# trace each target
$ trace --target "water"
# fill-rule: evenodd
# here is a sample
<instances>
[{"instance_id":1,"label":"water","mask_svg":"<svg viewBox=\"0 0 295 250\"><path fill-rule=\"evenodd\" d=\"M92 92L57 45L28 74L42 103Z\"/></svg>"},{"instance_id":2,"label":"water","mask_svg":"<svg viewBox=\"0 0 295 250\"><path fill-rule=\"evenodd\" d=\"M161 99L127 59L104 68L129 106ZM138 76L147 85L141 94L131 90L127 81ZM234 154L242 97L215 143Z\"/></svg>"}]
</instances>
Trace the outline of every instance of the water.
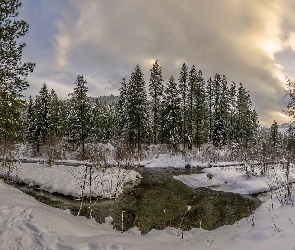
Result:
<instances>
[{"instance_id":1,"label":"water","mask_svg":"<svg viewBox=\"0 0 295 250\"><path fill-rule=\"evenodd\" d=\"M231 193L221 192L204 188L193 189L172 178L174 175L198 173L199 169L184 169L162 168L153 169L143 168L135 169L144 177L135 187L126 188L123 194L116 200L98 200L95 205L91 204L84 204L81 215L89 216L89 211L88 207L92 207L92 215L98 223L103 223L105 217L112 216L114 220L113 225L117 230L122 230L122 211L124 211L124 231L137 226L144 235L152 229L162 229L168 226L178 227L184 230L188 230L192 228L200 227L200 221L203 229L211 230L227 224L232 224L244 217L249 216L261 204L257 198L249 199L240 195ZM69 209L75 215L79 212L80 202L57 194L51 194L22 185L17 185L17 188L46 204L63 209Z\"/></svg>"},{"instance_id":2,"label":"water","mask_svg":"<svg viewBox=\"0 0 295 250\"><path fill-rule=\"evenodd\" d=\"M195 173L200 171L196 169L187 170L181 169L150 169L142 168L139 173L144 177L140 184L134 188L126 191L117 201L115 211L113 215L115 228L120 228L121 222L120 211L125 211L124 216L124 224L127 229L135 226L139 227L143 234L153 229L161 229L167 226L179 227L184 230L188 230L194 227L199 227L201 222L204 229L212 230L226 224L233 224L238 220L249 215L260 205L260 201L256 198L249 199L237 194L220 192L204 188L193 189L172 178L174 175ZM192 207L188 210L188 206Z\"/></svg>"}]
</instances>

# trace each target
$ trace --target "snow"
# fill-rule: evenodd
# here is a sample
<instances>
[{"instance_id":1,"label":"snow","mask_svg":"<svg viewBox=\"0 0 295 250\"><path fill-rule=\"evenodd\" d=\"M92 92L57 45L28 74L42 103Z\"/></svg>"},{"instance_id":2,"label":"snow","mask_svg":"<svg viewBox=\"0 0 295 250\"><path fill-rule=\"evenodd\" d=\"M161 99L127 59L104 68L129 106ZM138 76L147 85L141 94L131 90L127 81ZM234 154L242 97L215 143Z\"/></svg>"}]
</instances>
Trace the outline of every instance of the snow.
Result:
<instances>
[{"instance_id":1,"label":"snow","mask_svg":"<svg viewBox=\"0 0 295 250\"><path fill-rule=\"evenodd\" d=\"M53 193L60 193L64 195L69 195L77 198L81 196L82 190L81 186L83 183L86 166L80 166L76 167L70 166L65 166L61 165L53 167L49 167L45 164L31 163L22 163L16 172L15 170L12 175L18 182L22 182L30 186L37 186L41 189ZM133 170L128 170L117 168L104 168L106 169L93 170L92 177L92 188L91 192L93 197L110 198L118 195L123 192L123 188L125 184L134 182L141 177L140 174ZM90 194L90 186L87 184L83 192L86 196ZM88 172L90 169L88 166Z\"/></svg>"},{"instance_id":2,"label":"snow","mask_svg":"<svg viewBox=\"0 0 295 250\"><path fill-rule=\"evenodd\" d=\"M123 233L112 229L108 223L104 224L98 224L93 220L71 215L69 211L65 211L42 204L12 187L0 182L0 190L1 194L0 205L0 249L7 249L11 250L18 249L107 249L112 250L117 249L140 249L144 250L151 249L227 249L225 250L236 249L247 250L251 248L264 250L281 249L295 249L295 243L294 239L295 229L295 209L290 205L286 205L282 204L275 198L269 200L260 207L254 214L247 218L240 220L236 224L229 226L224 226L213 231L207 231L200 229L193 229L182 234L181 230L172 228L167 228L163 230L153 230L145 236L140 236L136 228ZM272 203L274 209L270 208Z\"/></svg>"},{"instance_id":3,"label":"snow","mask_svg":"<svg viewBox=\"0 0 295 250\"><path fill-rule=\"evenodd\" d=\"M216 178L209 179L205 173L201 173L203 174L198 174L184 175L174 176L173 178L182 182L188 186L194 188L203 187L207 187L211 186L220 185L224 183L224 182L219 180Z\"/></svg>"},{"instance_id":4,"label":"snow","mask_svg":"<svg viewBox=\"0 0 295 250\"><path fill-rule=\"evenodd\" d=\"M145 161L141 161L140 164L146 167L152 168L161 167L167 167L182 168L185 166L185 162L181 156L182 155L173 155L163 154L159 154L159 155L154 157L150 159Z\"/></svg>"},{"instance_id":5,"label":"snow","mask_svg":"<svg viewBox=\"0 0 295 250\"><path fill-rule=\"evenodd\" d=\"M184 168L188 162L191 167L197 167L206 168L212 166L223 166L237 164L236 162L223 162L223 161L212 163L202 161L195 159L184 159L187 158L181 155L182 154L175 155L164 153L163 154L159 154L148 159L140 161L139 164L146 167L151 168L166 168L170 167L175 168Z\"/></svg>"},{"instance_id":6,"label":"snow","mask_svg":"<svg viewBox=\"0 0 295 250\"><path fill-rule=\"evenodd\" d=\"M164 147L159 147L159 145L151 145L146 147L142 155L138 158L134 155L130 155L130 158L119 161L116 157L116 147L110 143L105 144L99 144L95 146L99 149L96 149L106 155L101 159L102 163L108 166L127 165L128 162L136 166L142 166L150 168L184 168L188 164L192 167L197 167L206 168L212 166L223 166L227 165L238 164L237 162L230 162L221 160L217 161L209 161L208 157L211 159L213 153L219 159L227 159L230 151L227 149L222 149L214 150L207 145L201 152L197 149L191 152L176 153ZM18 153L22 162L27 163L43 163L47 161L45 157L38 157L30 158L30 149L28 145L24 145L20 144ZM77 160L72 160L77 158L77 152L66 152L66 156L65 159L54 161L56 165L81 166L79 165L91 164L88 162L84 162ZM94 146L89 143L89 147Z\"/></svg>"},{"instance_id":7,"label":"snow","mask_svg":"<svg viewBox=\"0 0 295 250\"><path fill-rule=\"evenodd\" d=\"M196 228L189 231L182 231L178 229L168 227L163 230L153 230L142 237L137 227L123 233L112 229L111 224L112 218L107 216L105 224L98 224L94 220L83 217L75 217L67 210L62 210L39 203L35 199L0 181L0 249L74 249L107 249L111 250L140 249L144 250L151 249L169 249L173 250L180 249L223 249L227 250L234 249L246 250L251 249L269 250L286 249L295 249L295 211L292 201L288 204L284 203L281 198L274 193L252 215L237 222L233 225L224 226L212 231L208 231ZM225 184L231 186L234 193L253 193L270 190L270 188L278 187L284 183L285 170L280 165L269 169L269 177L261 176L256 170L253 176L246 175L243 166L227 167L215 167L203 169L204 174L198 174L174 177L189 185L195 187ZM76 194L70 186L74 185L73 172L77 175L82 171L83 167L77 167L59 166L51 168L41 164L22 164L19 174L19 178L32 185L39 185L52 191L57 190L67 193ZM120 169L109 173L105 173L100 177L109 180L120 175ZM127 182L139 177L135 171L125 175ZM291 172L291 180L295 180L293 170ZM208 178L209 173L213 179Z\"/></svg>"},{"instance_id":8,"label":"snow","mask_svg":"<svg viewBox=\"0 0 295 250\"><path fill-rule=\"evenodd\" d=\"M230 192L242 194L254 194L266 192L276 189L280 188L286 184L286 170L280 165L276 165L268 169L268 175L260 175L256 173L260 171L260 168L256 167L254 170L254 175L247 175L244 166L237 166L215 167L203 169L204 173L200 174L186 175L175 176L174 178L193 188L203 187L207 187L225 184L231 187ZM295 170L294 166L291 166L290 171L290 175L289 179L291 182L295 182ZM209 175L212 178L208 178Z\"/></svg>"}]
</instances>

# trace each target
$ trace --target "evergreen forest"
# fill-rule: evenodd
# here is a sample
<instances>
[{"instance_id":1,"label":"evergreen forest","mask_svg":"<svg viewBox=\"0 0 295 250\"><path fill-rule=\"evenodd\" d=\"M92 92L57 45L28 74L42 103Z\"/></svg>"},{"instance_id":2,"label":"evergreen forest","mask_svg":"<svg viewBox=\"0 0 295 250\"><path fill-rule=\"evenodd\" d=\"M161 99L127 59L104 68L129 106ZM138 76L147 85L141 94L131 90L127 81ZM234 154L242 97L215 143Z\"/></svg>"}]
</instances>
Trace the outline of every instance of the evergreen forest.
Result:
<instances>
[{"instance_id":1,"label":"evergreen forest","mask_svg":"<svg viewBox=\"0 0 295 250\"><path fill-rule=\"evenodd\" d=\"M119 98L114 96L95 98L88 96L87 82L81 74L77 77L74 89L67 100L60 100L55 91L48 89L44 82L39 93L34 99L31 96L22 114L22 134L24 139L34 147L37 154L41 145L45 143L48 137L66 138L69 143L73 145L81 146L83 154L85 154L85 143L106 143L119 138L123 138L133 147L140 148L144 144L163 144L169 146L175 150L190 150L195 147L200 149L203 144L210 143L218 147L229 144L238 143L246 147L255 141L259 126L256 112L252 105L250 94L242 84L237 85L233 82L228 84L226 76L216 75L206 81L203 77L202 71L196 69L194 65L189 69L187 65L183 64L177 81L172 75L166 84L162 76L162 70L157 60L150 71L149 81L146 82L139 65L135 67L129 79L122 79Z\"/></svg>"}]
</instances>

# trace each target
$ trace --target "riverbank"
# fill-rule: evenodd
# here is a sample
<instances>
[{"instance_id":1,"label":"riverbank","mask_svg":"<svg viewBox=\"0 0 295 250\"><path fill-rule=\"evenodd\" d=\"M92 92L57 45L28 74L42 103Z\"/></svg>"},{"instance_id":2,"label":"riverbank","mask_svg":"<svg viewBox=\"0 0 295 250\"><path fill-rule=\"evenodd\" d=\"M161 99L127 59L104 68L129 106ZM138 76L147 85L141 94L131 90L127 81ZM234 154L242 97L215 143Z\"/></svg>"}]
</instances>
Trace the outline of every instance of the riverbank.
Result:
<instances>
[{"instance_id":1,"label":"riverbank","mask_svg":"<svg viewBox=\"0 0 295 250\"><path fill-rule=\"evenodd\" d=\"M124 186L124 192L116 199L96 199L91 202L84 200L81 208L81 202L68 196L61 195L57 193L51 193L41 190L43 187L13 183L12 185L41 202L51 206L63 209L69 209L72 214L90 216L95 219L99 223L103 223L105 218L111 216L113 217L113 227L118 230L122 230L122 211L124 211L124 231L127 231L135 226L137 226L143 235L154 229L163 229L167 226L174 227L181 227L182 230L188 230L195 227L199 227L201 221L203 229L212 230L224 225L233 224L242 218L250 215L260 204L259 200L252 196L252 200L246 199L237 194L218 192L207 189L197 189L191 188L172 178L176 175L199 173L200 169L158 168L138 168L136 169L143 178L131 186L130 185ZM36 164L37 169L36 173L42 169ZM54 172L56 168L50 168L46 168ZM184 212L187 215L182 219ZM189 205L190 210L186 211Z\"/></svg>"},{"instance_id":2,"label":"riverbank","mask_svg":"<svg viewBox=\"0 0 295 250\"><path fill-rule=\"evenodd\" d=\"M268 192L278 190L281 188L291 188L290 183L295 182L295 169L294 165L291 165L288 172L288 179L286 173L287 169L280 165L274 165L268 168L267 173L263 174L261 172L261 167L257 166L252 167L251 173L243 166L237 166L217 167L207 168L202 170L203 174L182 175L174 177L176 179L193 188L204 187L216 186L221 185L226 185L230 187L229 189L221 190L241 194L256 194Z\"/></svg>"},{"instance_id":3,"label":"riverbank","mask_svg":"<svg viewBox=\"0 0 295 250\"><path fill-rule=\"evenodd\" d=\"M93 220L71 215L69 211L65 211L47 206L38 202L32 198L9 186L0 182L1 197L0 202L0 249L7 249L94 249L173 249L241 249L291 249L295 248L294 238L295 230L295 213L292 198L284 199L285 189L277 187L277 192L273 193L271 198L266 201L251 215L238 221L233 225L222 226L212 231L208 231L198 228L187 231L168 227L163 230L152 230L143 237L136 227L124 233L114 230L107 224L98 224ZM258 185L253 185L254 181L262 182L264 177L259 175L247 176L243 169L237 170L237 166L232 168L228 167L222 167L206 168L200 178L212 185L222 184L234 185L234 189L248 193L254 190L262 190ZM31 168L27 168L27 174L32 177L34 173L47 178L47 182L54 182L54 179L59 179L58 183L67 184L58 170L56 176L46 170L55 171L61 166L50 168L37 164ZM271 183L284 184L284 169L276 169L277 179L274 174ZM189 175L184 175L183 180L188 180ZM194 179L196 184L201 179ZM295 173L292 167L291 174ZM252 188L247 191L245 187ZM202 224L197 223L197 228ZM187 206L188 210L193 208ZM243 184L239 187L239 183Z\"/></svg>"},{"instance_id":4,"label":"riverbank","mask_svg":"<svg viewBox=\"0 0 295 250\"><path fill-rule=\"evenodd\" d=\"M10 175L13 180L20 183L23 183L29 186L36 187L42 190L52 193L57 193L76 198L81 198L82 195L103 198L111 198L116 197L123 192L125 184L132 183L141 178L140 174L133 170L127 170L119 168L102 168L98 169L84 166L65 166L61 165L50 167L46 164L32 163L21 163ZM8 173L3 169L0 174L4 176Z\"/></svg>"},{"instance_id":5,"label":"riverbank","mask_svg":"<svg viewBox=\"0 0 295 250\"><path fill-rule=\"evenodd\" d=\"M155 249L228 249L249 249L249 248L266 250L277 249L294 249L295 245L294 241L295 227L295 212L293 207L280 202L277 198L274 197L266 202L252 215L239 221L235 224L230 226L224 226L212 231L207 231L200 229L193 229L189 231L182 232L176 229L171 228L167 228L163 230L153 230L145 236L140 236L135 228L124 234L112 229L108 224L98 224L92 220L81 217L72 216L69 212L47 206L22 193L14 188L0 182L0 190L1 194L0 205L0 249L7 249L95 249Z\"/></svg>"}]
</instances>

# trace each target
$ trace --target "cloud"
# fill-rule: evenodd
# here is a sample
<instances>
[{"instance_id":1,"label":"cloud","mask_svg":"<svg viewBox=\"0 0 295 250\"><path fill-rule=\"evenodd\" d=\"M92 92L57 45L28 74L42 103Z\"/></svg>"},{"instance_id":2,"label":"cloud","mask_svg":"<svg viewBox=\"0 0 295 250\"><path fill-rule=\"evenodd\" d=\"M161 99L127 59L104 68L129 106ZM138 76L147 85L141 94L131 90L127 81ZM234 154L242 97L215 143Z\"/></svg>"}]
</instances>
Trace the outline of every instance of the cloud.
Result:
<instances>
[{"instance_id":1,"label":"cloud","mask_svg":"<svg viewBox=\"0 0 295 250\"><path fill-rule=\"evenodd\" d=\"M251 93L254 105L262 123L270 123L275 119L281 122L287 120L281 113L285 104L283 99L285 69L284 60L277 61L278 56L288 49L295 51L295 35L293 22L295 6L292 0L227 0L223 1L215 0L185 0L180 2L175 0L152 0L148 1L140 0L111 1L69 0L71 7L57 23L58 31L55 36L55 48L54 61L58 67L71 68L72 72L77 71L84 74L86 79L89 77L90 90L97 95L117 92L121 78L129 76L136 64L140 64L148 82L151 63L157 59L163 69L164 79L168 81L169 76L174 75L177 79L182 62L190 66L194 65L203 71L205 77L214 76L215 73L225 74L229 81L241 82Z\"/></svg>"}]
</instances>

